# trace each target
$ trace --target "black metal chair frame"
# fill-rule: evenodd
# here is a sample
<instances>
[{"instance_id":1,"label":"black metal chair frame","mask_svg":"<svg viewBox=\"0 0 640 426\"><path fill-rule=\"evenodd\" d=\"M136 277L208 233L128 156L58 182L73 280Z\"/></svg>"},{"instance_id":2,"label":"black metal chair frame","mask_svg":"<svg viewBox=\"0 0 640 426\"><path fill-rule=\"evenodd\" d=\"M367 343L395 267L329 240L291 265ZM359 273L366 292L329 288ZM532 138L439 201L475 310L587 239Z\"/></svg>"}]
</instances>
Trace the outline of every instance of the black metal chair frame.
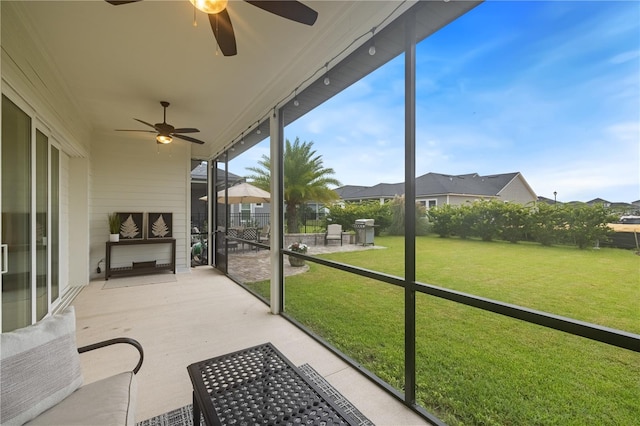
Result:
<instances>
[{"instance_id":1,"label":"black metal chair frame","mask_svg":"<svg viewBox=\"0 0 640 426\"><path fill-rule=\"evenodd\" d=\"M140 358L136 366L133 370L133 374L137 374L141 367L143 362L144 356L143 348L139 342L133 339L129 338L114 338L78 348L78 352L82 353L97 349L116 344L128 344L134 346L138 350Z\"/></svg>"}]
</instances>

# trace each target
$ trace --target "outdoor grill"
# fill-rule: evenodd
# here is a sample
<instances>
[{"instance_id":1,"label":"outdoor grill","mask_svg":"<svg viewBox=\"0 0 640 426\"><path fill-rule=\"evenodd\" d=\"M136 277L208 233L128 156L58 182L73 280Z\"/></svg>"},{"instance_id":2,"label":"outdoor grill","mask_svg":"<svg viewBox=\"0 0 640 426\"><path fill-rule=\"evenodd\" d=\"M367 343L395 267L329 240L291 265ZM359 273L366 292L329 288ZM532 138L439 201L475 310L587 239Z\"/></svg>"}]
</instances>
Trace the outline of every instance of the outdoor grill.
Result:
<instances>
[{"instance_id":1,"label":"outdoor grill","mask_svg":"<svg viewBox=\"0 0 640 426\"><path fill-rule=\"evenodd\" d=\"M356 244L362 244L363 246L369 244L374 245L374 219L357 219L354 224L353 227L356 233Z\"/></svg>"}]
</instances>

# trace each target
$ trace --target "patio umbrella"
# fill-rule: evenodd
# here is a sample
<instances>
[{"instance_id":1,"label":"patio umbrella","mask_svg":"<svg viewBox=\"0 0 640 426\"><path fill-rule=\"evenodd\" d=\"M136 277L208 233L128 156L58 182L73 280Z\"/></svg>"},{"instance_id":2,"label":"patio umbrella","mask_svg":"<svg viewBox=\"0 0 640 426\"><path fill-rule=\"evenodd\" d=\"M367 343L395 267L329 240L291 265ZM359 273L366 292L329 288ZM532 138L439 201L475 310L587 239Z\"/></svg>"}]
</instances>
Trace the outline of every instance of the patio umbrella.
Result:
<instances>
[{"instance_id":1,"label":"patio umbrella","mask_svg":"<svg viewBox=\"0 0 640 426\"><path fill-rule=\"evenodd\" d=\"M261 203L270 202L270 193L245 182L232 186L227 189L228 193L228 204L253 203ZM218 203L225 203L225 190L218 191Z\"/></svg>"}]
</instances>

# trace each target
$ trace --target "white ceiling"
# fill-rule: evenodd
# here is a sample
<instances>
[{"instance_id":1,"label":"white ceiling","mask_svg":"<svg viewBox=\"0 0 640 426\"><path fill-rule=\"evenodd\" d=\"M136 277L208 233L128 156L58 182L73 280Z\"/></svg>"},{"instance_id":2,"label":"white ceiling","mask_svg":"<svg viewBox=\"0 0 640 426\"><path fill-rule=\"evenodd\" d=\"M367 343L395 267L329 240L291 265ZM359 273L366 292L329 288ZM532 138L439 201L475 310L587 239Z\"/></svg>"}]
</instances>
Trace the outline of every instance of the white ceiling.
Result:
<instances>
[{"instance_id":1,"label":"white ceiling","mask_svg":"<svg viewBox=\"0 0 640 426\"><path fill-rule=\"evenodd\" d=\"M119 129L146 129L133 117L152 123L162 122L161 100L172 102L167 111L167 122L177 127L196 127L202 131L191 136L206 141L204 146L192 144L192 158L209 158L289 95L300 84L359 36L369 31L401 4L395 16L410 7L413 2L383 1L302 1L319 13L317 22L311 27L281 18L239 0L229 2L228 9L235 31L238 49L238 56L226 57L218 52L206 13L196 12L197 27L193 27L194 9L188 0L164 1L147 0L127 5L113 6L101 0L87 1L23 1L16 5L29 30L68 89L68 95L94 131L109 132ZM144 137L154 144L153 134L132 134L132 137Z\"/></svg>"}]
</instances>

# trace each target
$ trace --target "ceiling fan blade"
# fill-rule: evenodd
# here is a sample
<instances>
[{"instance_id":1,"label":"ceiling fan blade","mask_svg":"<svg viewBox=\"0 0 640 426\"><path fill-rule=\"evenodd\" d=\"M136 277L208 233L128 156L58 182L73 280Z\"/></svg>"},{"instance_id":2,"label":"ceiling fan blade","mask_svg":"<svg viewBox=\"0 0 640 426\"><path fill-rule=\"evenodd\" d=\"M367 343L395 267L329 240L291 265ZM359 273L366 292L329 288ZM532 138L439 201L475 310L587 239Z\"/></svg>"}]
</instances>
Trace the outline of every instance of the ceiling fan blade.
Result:
<instances>
[{"instance_id":1,"label":"ceiling fan blade","mask_svg":"<svg viewBox=\"0 0 640 426\"><path fill-rule=\"evenodd\" d=\"M173 133L193 133L200 132L199 129L193 128L177 128L175 129L174 129Z\"/></svg>"},{"instance_id":2,"label":"ceiling fan blade","mask_svg":"<svg viewBox=\"0 0 640 426\"><path fill-rule=\"evenodd\" d=\"M156 131L146 130L142 130L124 129L115 129L115 131L119 131L134 132L154 133L158 133Z\"/></svg>"},{"instance_id":3,"label":"ceiling fan blade","mask_svg":"<svg viewBox=\"0 0 640 426\"><path fill-rule=\"evenodd\" d=\"M308 25L313 25L316 21L318 14L316 11L298 1L292 0L285 0L281 1L271 0L244 0L247 2L268 12L275 14L284 18Z\"/></svg>"},{"instance_id":4,"label":"ceiling fan blade","mask_svg":"<svg viewBox=\"0 0 640 426\"><path fill-rule=\"evenodd\" d=\"M195 143L200 144L205 144L205 142L198 139L187 136L176 134L172 134L173 137Z\"/></svg>"},{"instance_id":5,"label":"ceiling fan blade","mask_svg":"<svg viewBox=\"0 0 640 426\"><path fill-rule=\"evenodd\" d=\"M221 50L224 56L233 56L237 54L236 42L233 27L229 15L226 9L216 14L209 14L209 19L214 35Z\"/></svg>"},{"instance_id":6,"label":"ceiling fan blade","mask_svg":"<svg viewBox=\"0 0 640 426\"><path fill-rule=\"evenodd\" d=\"M135 118L133 119L135 120L150 127L154 129L156 129L156 126L139 119Z\"/></svg>"},{"instance_id":7,"label":"ceiling fan blade","mask_svg":"<svg viewBox=\"0 0 640 426\"><path fill-rule=\"evenodd\" d=\"M108 3L115 6L120 5L138 2L142 0L104 0Z\"/></svg>"}]
</instances>

